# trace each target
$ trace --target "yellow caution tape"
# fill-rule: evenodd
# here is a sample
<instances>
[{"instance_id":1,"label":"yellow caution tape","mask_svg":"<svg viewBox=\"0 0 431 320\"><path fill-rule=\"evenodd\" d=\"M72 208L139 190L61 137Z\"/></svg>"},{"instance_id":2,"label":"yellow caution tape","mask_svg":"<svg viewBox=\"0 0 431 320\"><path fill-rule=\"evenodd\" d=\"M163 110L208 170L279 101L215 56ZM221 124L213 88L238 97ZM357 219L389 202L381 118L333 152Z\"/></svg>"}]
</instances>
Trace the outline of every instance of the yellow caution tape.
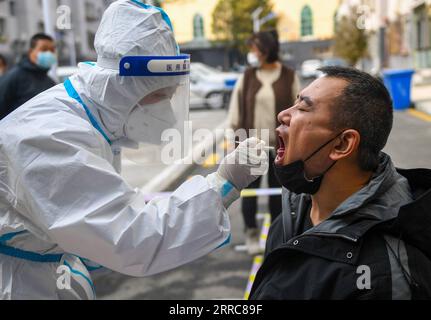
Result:
<instances>
[{"instance_id":1,"label":"yellow caution tape","mask_svg":"<svg viewBox=\"0 0 431 320\"><path fill-rule=\"evenodd\" d=\"M246 290L244 294L244 299L247 300L249 298L252 286L254 282L257 272L259 269L263 261L263 256L259 255L254 257L252 268L250 273Z\"/></svg>"},{"instance_id":2,"label":"yellow caution tape","mask_svg":"<svg viewBox=\"0 0 431 320\"><path fill-rule=\"evenodd\" d=\"M243 189L241 193L241 197L256 197L257 195L256 190L250 189Z\"/></svg>"},{"instance_id":3,"label":"yellow caution tape","mask_svg":"<svg viewBox=\"0 0 431 320\"><path fill-rule=\"evenodd\" d=\"M409 109L408 112L410 114L422 120L429 122L431 122L431 115L429 115L425 113L418 110L413 109Z\"/></svg>"}]
</instances>

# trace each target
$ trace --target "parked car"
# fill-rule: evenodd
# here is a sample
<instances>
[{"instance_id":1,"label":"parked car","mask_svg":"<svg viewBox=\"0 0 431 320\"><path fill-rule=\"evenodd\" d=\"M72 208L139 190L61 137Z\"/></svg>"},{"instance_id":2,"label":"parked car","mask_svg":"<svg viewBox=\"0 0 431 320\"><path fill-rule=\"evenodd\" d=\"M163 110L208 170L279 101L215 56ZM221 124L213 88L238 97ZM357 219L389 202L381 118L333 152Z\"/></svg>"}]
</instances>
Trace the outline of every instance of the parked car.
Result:
<instances>
[{"instance_id":1,"label":"parked car","mask_svg":"<svg viewBox=\"0 0 431 320\"><path fill-rule=\"evenodd\" d=\"M329 58L325 59L322 60L320 66L317 68L326 67L348 67L349 65L346 61L346 60L340 58L334 57L333 58ZM322 71L316 70L316 75L312 77L319 78L324 76L323 72Z\"/></svg>"},{"instance_id":2,"label":"parked car","mask_svg":"<svg viewBox=\"0 0 431 320\"><path fill-rule=\"evenodd\" d=\"M328 58L323 60L322 62L322 66L338 66L347 67L348 65L348 64L344 59L336 57L331 57L333 58Z\"/></svg>"},{"instance_id":3,"label":"parked car","mask_svg":"<svg viewBox=\"0 0 431 320\"><path fill-rule=\"evenodd\" d=\"M202 63L194 62L196 63L191 63L190 78L191 82L190 89L190 107L193 108L204 107L214 109L224 108L227 107L230 97L230 95L239 76L239 73L223 72L217 69Z\"/></svg>"},{"instance_id":4,"label":"parked car","mask_svg":"<svg viewBox=\"0 0 431 320\"><path fill-rule=\"evenodd\" d=\"M336 66L347 67L348 67L348 63L343 59L341 58L334 57L330 58L327 58L323 60L320 67ZM322 72L318 71L317 71L317 77L321 77L325 75Z\"/></svg>"},{"instance_id":5,"label":"parked car","mask_svg":"<svg viewBox=\"0 0 431 320\"><path fill-rule=\"evenodd\" d=\"M322 61L318 59L313 59L309 60L306 60L302 63L301 68L301 75L303 79L315 78L319 77L319 72L320 71L316 70L322 66Z\"/></svg>"}]
</instances>

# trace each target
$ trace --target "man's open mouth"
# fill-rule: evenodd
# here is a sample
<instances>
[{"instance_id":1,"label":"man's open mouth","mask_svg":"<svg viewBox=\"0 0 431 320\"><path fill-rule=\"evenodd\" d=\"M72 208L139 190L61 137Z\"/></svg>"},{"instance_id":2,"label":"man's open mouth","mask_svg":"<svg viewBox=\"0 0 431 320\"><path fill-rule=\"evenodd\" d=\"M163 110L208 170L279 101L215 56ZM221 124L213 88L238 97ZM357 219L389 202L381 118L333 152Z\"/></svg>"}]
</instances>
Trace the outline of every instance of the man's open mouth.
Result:
<instances>
[{"instance_id":1,"label":"man's open mouth","mask_svg":"<svg viewBox=\"0 0 431 320\"><path fill-rule=\"evenodd\" d=\"M277 150L277 155L275 160L275 164L278 165L283 165L283 162L285 154L285 144L283 138L280 136L278 136L279 143L279 147Z\"/></svg>"}]
</instances>

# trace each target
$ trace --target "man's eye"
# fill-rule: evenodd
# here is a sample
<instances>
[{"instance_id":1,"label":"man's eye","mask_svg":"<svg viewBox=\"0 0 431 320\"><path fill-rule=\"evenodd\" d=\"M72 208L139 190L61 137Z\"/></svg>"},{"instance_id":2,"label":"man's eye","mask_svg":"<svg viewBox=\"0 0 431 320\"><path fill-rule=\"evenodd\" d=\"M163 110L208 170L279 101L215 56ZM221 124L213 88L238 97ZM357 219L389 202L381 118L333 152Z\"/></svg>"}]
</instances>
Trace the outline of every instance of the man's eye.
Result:
<instances>
[{"instance_id":1,"label":"man's eye","mask_svg":"<svg viewBox=\"0 0 431 320\"><path fill-rule=\"evenodd\" d=\"M309 110L308 106L304 103L300 103L298 107L298 110L303 111L309 111Z\"/></svg>"},{"instance_id":2,"label":"man's eye","mask_svg":"<svg viewBox=\"0 0 431 320\"><path fill-rule=\"evenodd\" d=\"M306 107L306 105L303 101L299 101L297 104L298 108L298 110L305 111Z\"/></svg>"}]
</instances>

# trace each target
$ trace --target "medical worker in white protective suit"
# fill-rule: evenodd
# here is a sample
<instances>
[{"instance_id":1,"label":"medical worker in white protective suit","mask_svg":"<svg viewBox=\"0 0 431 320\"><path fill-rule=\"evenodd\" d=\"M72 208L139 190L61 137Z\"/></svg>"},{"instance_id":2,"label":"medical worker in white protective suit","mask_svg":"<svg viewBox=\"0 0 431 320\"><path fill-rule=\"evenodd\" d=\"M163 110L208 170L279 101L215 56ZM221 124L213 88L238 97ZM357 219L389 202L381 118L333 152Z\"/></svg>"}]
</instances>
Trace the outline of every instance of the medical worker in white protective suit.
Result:
<instances>
[{"instance_id":1,"label":"medical worker in white protective suit","mask_svg":"<svg viewBox=\"0 0 431 320\"><path fill-rule=\"evenodd\" d=\"M80 64L78 73L65 82L35 97L0 122L0 299L94 299L95 295L90 273L101 266L130 276L147 276L180 266L209 253L228 242L230 235L230 224L226 209L239 195L239 191L257 178L259 170L265 171L267 162L262 141L252 138L247 140L224 159L217 172L206 177L196 176L181 185L170 197L145 203L143 194L129 186L119 174L119 152L122 146L136 146L138 142L156 143L155 132L160 136L161 129L174 125L185 105L181 105L182 88L186 88L189 66L188 56L179 56L168 16L160 9L143 4L135 0L119 0L111 5L104 14L94 43L98 56L97 63ZM248 164L227 165L227 159L248 159Z\"/></svg>"}]
</instances>

